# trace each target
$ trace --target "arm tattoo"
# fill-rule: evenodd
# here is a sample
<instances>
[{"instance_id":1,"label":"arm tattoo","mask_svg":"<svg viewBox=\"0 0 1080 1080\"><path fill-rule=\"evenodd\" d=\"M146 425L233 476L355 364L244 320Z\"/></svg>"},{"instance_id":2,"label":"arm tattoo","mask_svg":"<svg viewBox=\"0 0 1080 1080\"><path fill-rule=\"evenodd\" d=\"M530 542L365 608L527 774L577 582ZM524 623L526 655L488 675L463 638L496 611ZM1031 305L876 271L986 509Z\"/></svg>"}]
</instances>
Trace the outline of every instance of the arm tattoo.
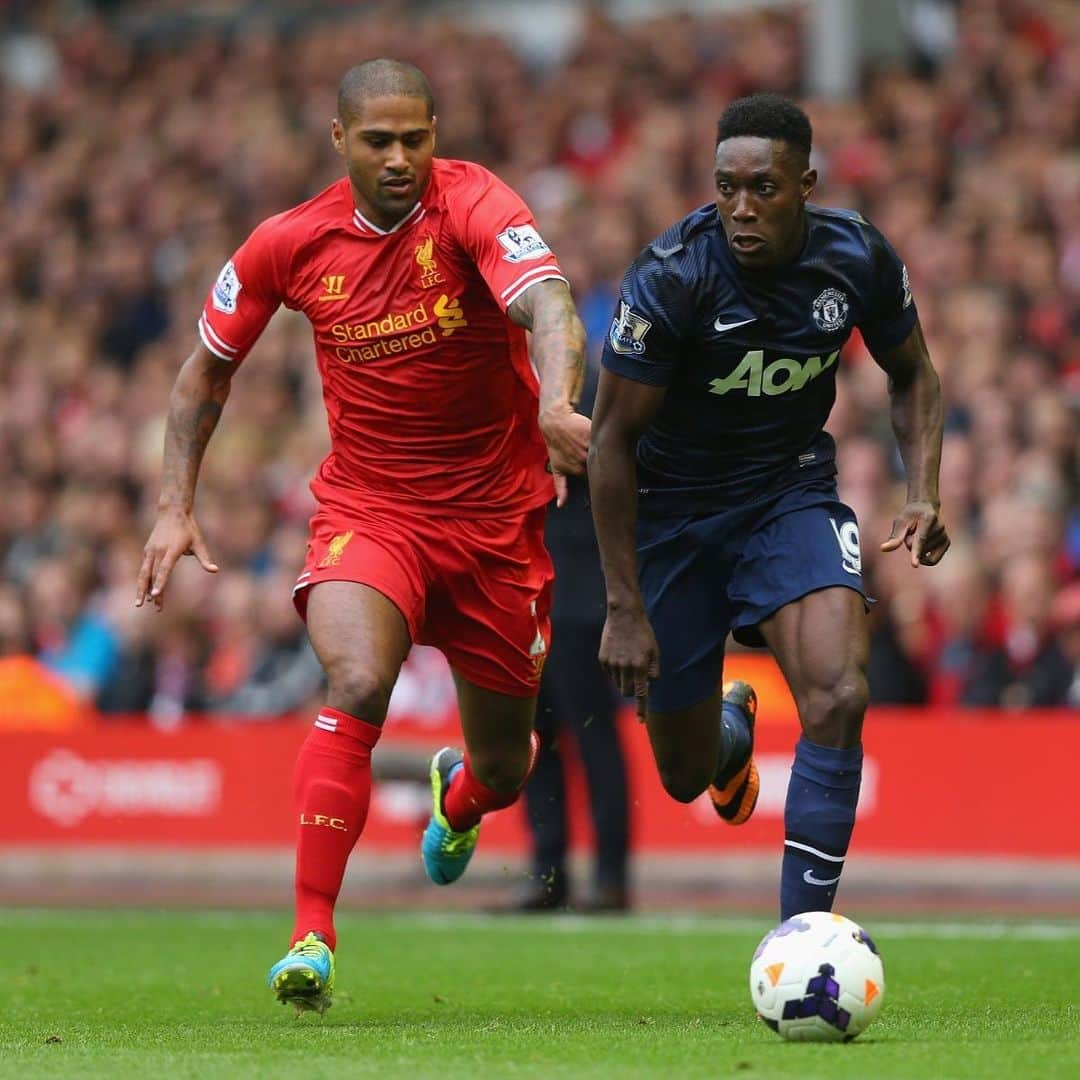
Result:
<instances>
[{"instance_id":1,"label":"arm tattoo","mask_svg":"<svg viewBox=\"0 0 1080 1080\"><path fill-rule=\"evenodd\" d=\"M165 446L160 502L164 504L179 505L189 509L192 504L198 473L206 447L222 413L224 399L203 398L192 401L175 392L166 425Z\"/></svg>"},{"instance_id":2,"label":"arm tattoo","mask_svg":"<svg viewBox=\"0 0 1080 1080\"><path fill-rule=\"evenodd\" d=\"M580 395L585 373L585 334L568 289L562 281L548 280L531 287L510 307L511 319L532 331L532 356L540 373L541 385L541 411L553 401L563 398L576 405Z\"/></svg>"}]
</instances>

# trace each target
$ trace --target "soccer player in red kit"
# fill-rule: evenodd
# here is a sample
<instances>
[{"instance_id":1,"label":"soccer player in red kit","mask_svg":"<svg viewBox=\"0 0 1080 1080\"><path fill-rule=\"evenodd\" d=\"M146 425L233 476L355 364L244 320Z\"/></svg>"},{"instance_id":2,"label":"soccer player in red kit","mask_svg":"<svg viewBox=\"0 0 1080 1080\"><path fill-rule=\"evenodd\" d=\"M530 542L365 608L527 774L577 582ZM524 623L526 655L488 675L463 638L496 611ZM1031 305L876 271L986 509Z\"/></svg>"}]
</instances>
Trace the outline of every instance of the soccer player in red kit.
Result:
<instances>
[{"instance_id":1,"label":"soccer player in red kit","mask_svg":"<svg viewBox=\"0 0 1080 1080\"><path fill-rule=\"evenodd\" d=\"M206 571L217 572L192 511L199 466L238 367L280 304L305 312L312 325L333 447L311 484L318 503L294 597L328 681L327 698L299 754L293 779L297 827L296 916L289 953L271 969L270 984L279 1000L323 1012L333 993L335 933L333 911L349 855L364 826L370 796L371 758L399 670L413 642L430 643L447 655L456 685L466 753L446 747L432 761L433 812L422 842L423 863L432 880L445 885L461 875L475 847L481 815L514 803L529 774L535 753L533 723L539 679L548 646L552 566L543 543L543 516L553 493L565 497L565 474L583 471L590 422L574 410L583 367L584 334L564 276L521 198L475 163L433 159L436 125L431 89L422 72L407 63L379 58L350 69L341 83L331 137L348 175L315 197L260 224L221 271L199 320L200 342L182 367L170 397L159 510L139 574L136 601L160 607L171 570L181 554L193 554Z\"/></svg>"}]
</instances>

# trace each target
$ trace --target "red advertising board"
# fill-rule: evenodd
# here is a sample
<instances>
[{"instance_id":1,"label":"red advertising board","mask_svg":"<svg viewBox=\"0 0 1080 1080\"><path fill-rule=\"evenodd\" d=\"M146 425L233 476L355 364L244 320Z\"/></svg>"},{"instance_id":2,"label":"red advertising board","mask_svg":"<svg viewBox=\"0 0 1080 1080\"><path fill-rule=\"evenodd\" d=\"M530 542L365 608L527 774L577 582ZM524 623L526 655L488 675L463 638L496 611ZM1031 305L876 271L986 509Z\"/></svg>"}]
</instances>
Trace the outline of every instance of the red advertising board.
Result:
<instances>
[{"instance_id":1,"label":"red advertising board","mask_svg":"<svg viewBox=\"0 0 1080 1080\"><path fill-rule=\"evenodd\" d=\"M306 725L272 722L226 726L204 721L165 734L139 723L84 727L68 733L0 733L0 783L7 799L0 821L0 847L154 846L168 848L276 847L292 845L291 771ZM1080 813L1074 764L1080 759L1080 723L1073 713L877 709L868 716L864 737L866 764L855 846L866 854L972 854L1080 859ZM660 787L644 733L629 713L621 721L632 781L634 848L641 852L776 849L782 836L783 801L797 728L793 715L780 708L759 726L758 753L763 789L756 817L739 831L720 828L707 802L678 805ZM395 780L378 784L362 845L371 852L415 846L426 811L422 786ZM422 757L457 736L456 719L449 714L435 720L396 717L375 754ZM524 852L525 838L518 809L493 814L485 823L485 851ZM588 839L584 797L576 784L573 819L579 844Z\"/></svg>"}]
</instances>

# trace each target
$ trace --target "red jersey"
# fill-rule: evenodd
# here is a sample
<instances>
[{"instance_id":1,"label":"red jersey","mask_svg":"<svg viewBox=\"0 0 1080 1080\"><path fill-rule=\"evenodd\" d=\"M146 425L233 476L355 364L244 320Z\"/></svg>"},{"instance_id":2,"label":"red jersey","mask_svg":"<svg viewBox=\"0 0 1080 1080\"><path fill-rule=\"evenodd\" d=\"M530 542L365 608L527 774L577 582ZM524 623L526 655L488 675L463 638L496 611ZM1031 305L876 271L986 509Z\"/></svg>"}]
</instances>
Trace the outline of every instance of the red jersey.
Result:
<instances>
[{"instance_id":1,"label":"red jersey","mask_svg":"<svg viewBox=\"0 0 1080 1080\"><path fill-rule=\"evenodd\" d=\"M331 450L310 486L319 503L342 509L373 503L422 503L427 513L470 517L524 512L551 499L554 488L545 468L547 453L538 425L538 384L528 357L525 332L505 315L508 305L531 285L546 279L566 280L522 199L484 167L462 161L435 159L428 188L413 210L389 231L367 221L355 207L348 177L308 201L261 223L222 270L205 303L198 327L204 345L223 360L242 361L280 304L304 312L312 324L331 437Z\"/></svg>"}]
</instances>

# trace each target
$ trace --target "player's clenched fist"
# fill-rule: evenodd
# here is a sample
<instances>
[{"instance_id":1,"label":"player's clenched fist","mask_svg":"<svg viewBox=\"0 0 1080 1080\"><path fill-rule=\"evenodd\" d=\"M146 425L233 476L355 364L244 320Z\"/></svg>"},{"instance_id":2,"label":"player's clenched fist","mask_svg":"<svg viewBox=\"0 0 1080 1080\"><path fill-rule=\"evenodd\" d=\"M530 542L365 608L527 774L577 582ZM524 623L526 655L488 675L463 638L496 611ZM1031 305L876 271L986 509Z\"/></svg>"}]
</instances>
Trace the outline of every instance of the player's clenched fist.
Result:
<instances>
[{"instance_id":1,"label":"player's clenched fist","mask_svg":"<svg viewBox=\"0 0 1080 1080\"><path fill-rule=\"evenodd\" d=\"M557 505L564 506L567 496L566 475L579 475L584 471L588 449L591 425L590 419L567 405L562 410L548 410L540 414L539 424L547 446L549 455L549 469L555 477Z\"/></svg>"},{"instance_id":2,"label":"player's clenched fist","mask_svg":"<svg viewBox=\"0 0 1080 1080\"><path fill-rule=\"evenodd\" d=\"M539 422L548 450L553 471L560 474L580 475L584 470L589 441L591 420L568 405L559 411L550 410L540 414Z\"/></svg>"}]
</instances>

